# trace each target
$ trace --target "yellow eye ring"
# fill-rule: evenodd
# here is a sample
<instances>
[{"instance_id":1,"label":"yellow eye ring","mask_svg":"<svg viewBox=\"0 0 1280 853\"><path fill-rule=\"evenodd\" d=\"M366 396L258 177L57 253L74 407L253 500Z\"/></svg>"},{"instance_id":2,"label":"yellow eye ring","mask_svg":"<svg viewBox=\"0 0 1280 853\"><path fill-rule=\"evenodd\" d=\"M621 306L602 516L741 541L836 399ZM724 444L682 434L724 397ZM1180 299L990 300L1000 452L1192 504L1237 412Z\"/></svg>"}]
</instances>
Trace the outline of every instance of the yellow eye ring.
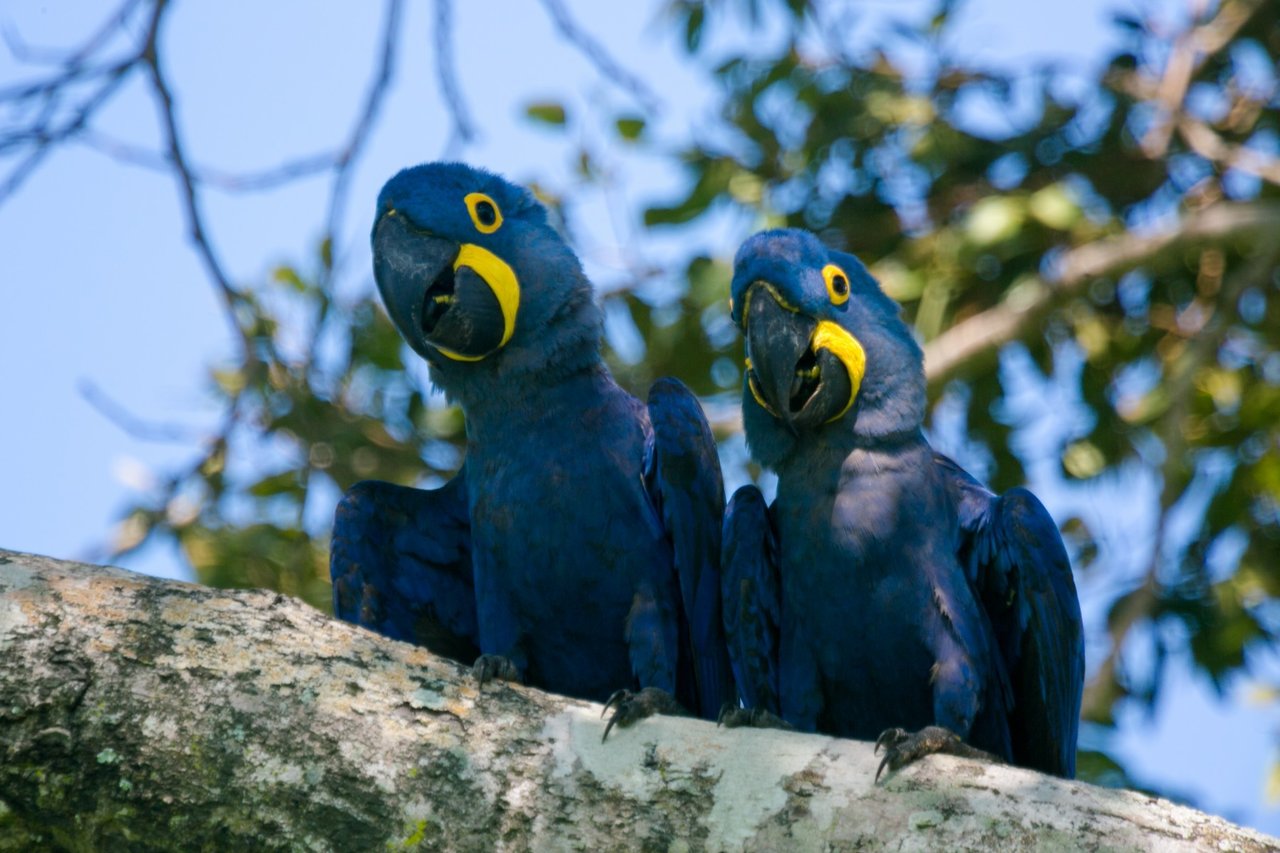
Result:
<instances>
[{"instance_id":1,"label":"yellow eye ring","mask_svg":"<svg viewBox=\"0 0 1280 853\"><path fill-rule=\"evenodd\" d=\"M500 209L494 200L484 193L474 192L464 196L464 201L471 219L476 229L483 234L491 234L501 227L503 219Z\"/></svg>"},{"instance_id":2,"label":"yellow eye ring","mask_svg":"<svg viewBox=\"0 0 1280 853\"><path fill-rule=\"evenodd\" d=\"M835 305L842 305L848 301L850 294L850 283L848 277L841 267L835 264L828 264L822 268L822 273L831 302Z\"/></svg>"}]
</instances>

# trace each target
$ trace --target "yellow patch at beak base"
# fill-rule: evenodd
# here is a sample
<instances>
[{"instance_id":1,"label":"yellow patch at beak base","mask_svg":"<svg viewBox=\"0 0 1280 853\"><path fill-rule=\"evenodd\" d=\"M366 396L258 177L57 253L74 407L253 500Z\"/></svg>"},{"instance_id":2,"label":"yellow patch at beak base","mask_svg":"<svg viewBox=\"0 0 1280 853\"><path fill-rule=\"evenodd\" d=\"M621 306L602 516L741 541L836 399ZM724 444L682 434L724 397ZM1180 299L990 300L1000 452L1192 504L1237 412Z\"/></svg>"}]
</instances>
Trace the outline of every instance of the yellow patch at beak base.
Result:
<instances>
[{"instance_id":1,"label":"yellow patch at beak base","mask_svg":"<svg viewBox=\"0 0 1280 853\"><path fill-rule=\"evenodd\" d=\"M829 423L838 419L848 412L857 396L866 366L866 357L864 348L847 330L832 321L824 320L818 323L810 339L810 348L815 354L821 349L826 349L838 358L848 372L851 388L849 400L839 412L826 422Z\"/></svg>"},{"instance_id":2,"label":"yellow patch at beak base","mask_svg":"<svg viewBox=\"0 0 1280 853\"><path fill-rule=\"evenodd\" d=\"M514 332L520 300L520 289L517 276L509 265L495 254L484 248L474 244L464 243L453 265L454 272L466 266L475 272L494 294L499 304L504 323L503 334L495 351L508 343ZM450 359L468 362L479 361L493 353L477 356L468 356L437 346L437 350Z\"/></svg>"}]
</instances>

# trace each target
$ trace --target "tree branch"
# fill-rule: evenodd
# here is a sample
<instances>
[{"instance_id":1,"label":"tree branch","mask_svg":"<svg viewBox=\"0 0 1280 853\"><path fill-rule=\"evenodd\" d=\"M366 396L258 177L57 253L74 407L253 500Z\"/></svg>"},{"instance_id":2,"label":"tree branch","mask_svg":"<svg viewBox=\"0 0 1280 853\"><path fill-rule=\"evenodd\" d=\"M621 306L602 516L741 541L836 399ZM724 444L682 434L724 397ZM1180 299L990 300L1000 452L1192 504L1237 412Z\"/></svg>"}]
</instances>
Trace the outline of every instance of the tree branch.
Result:
<instances>
[{"instance_id":1,"label":"tree branch","mask_svg":"<svg viewBox=\"0 0 1280 853\"><path fill-rule=\"evenodd\" d=\"M437 81L452 119L452 130L446 146L446 152L451 152L462 145L470 143L475 138L475 130L457 80L452 38L453 0L436 0L435 46Z\"/></svg>"},{"instance_id":2,"label":"tree branch","mask_svg":"<svg viewBox=\"0 0 1280 853\"><path fill-rule=\"evenodd\" d=\"M83 379L78 383L79 393L84 400L104 417L133 438L142 441L189 443L204 436L206 431L185 425L152 422L138 416L112 397L91 380Z\"/></svg>"},{"instance_id":3,"label":"tree branch","mask_svg":"<svg viewBox=\"0 0 1280 853\"><path fill-rule=\"evenodd\" d=\"M1213 18L1182 33L1175 39L1163 76L1156 88L1154 99L1159 107L1159 114L1140 143L1143 152L1153 160L1166 156L1171 135L1194 75L1208 59L1229 45L1236 34L1262 5L1262 0L1228 0L1221 5ZM1201 14L1205 3L1201 2L1197 15Z\"/></svg>"},{"instance_id":4,"label":"tree branch","mask_svg":"<svg viewBox=\"0 0 1280 853\"><path fill-rule=\"evenodd\" d=\"M132 70L142 62L153 30L149 27L141 45L125 58L105 63L89 64L106 47L117 30L123 30L139 5L138 0L126 0L90 38L77 49L57 61L63 66L60 71L41 80L0 89L0 104L15 110L32 105L37 113L29 123L13 128L0 128L0 156L10 151L27 149L26 155L9 171L0 187L0 204L8 199L59 144L75 138L87 130L91 119L120 89ZM64 99L75 87L95 83L93 91L81 100L59 124L57 120ZM5 39L16 58L31 61L32 52L16 33L6 30Z\"/></svg>"},{"instance_id":5,"label":"tree branch","mask_svg":"<svg viewBox=\"0 0 1280 853\"><path fill-rule=\"evenodd\" d=\"M662 103L658 97L639 76L631 73L615 60L603 46L580 27L569 13L562 0L540 0L562 37L581 52L600 74L628 93L650 114L659 113Z\"/></svg>"},{"instance_id":6,"label":"tree branch","mask_svg":"<svg viewBox=\"0 0 1280 853\"><path fill-rule=\"evenodd\" d=\"M374 127L396 66L396 51L403 11L403 0L387 0L384 25L380 41L379 60L359 114L353 126L346 144L335 156L332 166L334 172L326 221L325 232L330 242L330 257L336 256L337 232L341 224L348 194L352 169L363 150ZM333 264L326 266L323 289L328 290Z\"/></svg>"},{"instance_id":7,"label":"tree branch","mask_svg":"<svg viewBox=\"0 0 1280 853\"><path fill-rule=\"evenodd\" d=\"M416 648L337 622L285 596L261 591L223 591L0 550L0 836L73 849L448 849L786 849L923 847L956 850L1058 847L1175 851L1275 849L1276 840L1165 800L947 756L930 758L874 785L876 759L867 743L775 731L719 729L709 723L679 718L653 718L601 741L600 706L502 684L478 692L465 669Z\"/></svg>"},{"instance_id":8,"label":"tree branch","mask_svg":"<svg viewBox=\"0 0 1280 853\"><path fill-rule=\"evenodd\" d=\"M1201 157L1223 168L1233 168L1280 186L1280 160L1242 146L1231 144L1224 140L1205 123L1183 115L1177 123L1178 132L1189 148Z\"/></svg>"},{"instance_id":9,"label":"tree branch","mask_svg":"<svg viewBox=\"0 0 1280 853\"><path fill-rule=\"evenodd\" d=\"M231 172L209 167L189 164L193 179L198 183L230 193L269 191L318 173L334 170L341 151L334 150L292 158L277 165L250 172ZM91 128L85 128L74 140L118 162L158 172L169 173L173 166L165 155L146 147L133 144Z\"/></svg>"},{"instance_id":10,"label":"tree branch","mask_svg":"<svg viewBox=\"0 0 1280 853\"><path fill-rule=\"evenodd\" d=\"M159 31L164 15L168 8L168 0L156 0L146 39L143 55L160 112L162 128L167 155L178 183L191 238L222 301L227 318L235 336L241 343L245 363L253 363L257 358L237 317L235 309L239 298L214 250L206 229L200 207L196 180L187 158L176 118L174 98L161 67L161 55L159 47Z\"/></svg>"},{"instance_id":11,"label":"tree branch","mask_svg":"<svg viewBox=\"0 0 1280 853\"><path fill-rule=\"evenodd\" d=\"M1255 240L1280 236L1280 204L1272 203L1219 203L1185 217L1173 230L1154 235L1142 236L1131 233L1070 249L1057 261L1050 279L1015 289L997 306L959 322L925 345L926 371L931 388L939 388L963 371L977 369L979 357L993 354L1003 345L1039 332L1043 318L1099 277L1114 276L1193 244L1234 239Z\"/></svg>"}]
</instances>

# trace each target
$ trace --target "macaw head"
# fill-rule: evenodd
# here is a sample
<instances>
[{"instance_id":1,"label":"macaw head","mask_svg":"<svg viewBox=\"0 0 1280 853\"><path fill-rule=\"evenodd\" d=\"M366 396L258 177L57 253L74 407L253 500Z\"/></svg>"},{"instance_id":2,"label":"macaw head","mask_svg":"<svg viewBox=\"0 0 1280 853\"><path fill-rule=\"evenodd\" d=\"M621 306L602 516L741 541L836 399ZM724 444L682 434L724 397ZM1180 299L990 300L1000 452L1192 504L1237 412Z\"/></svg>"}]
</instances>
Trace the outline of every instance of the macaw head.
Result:
<instances>
[{"instance_id":1,"label":"macaw head","mask_svg":"<svg viewBox=\"0 0 1280 853\"><path fill-rule=\"evenodd\" d=\"M766 464L776 461L807 434L872 438L920 429L924 418L925 396L922 352L900 317L900 307L884 293L857 257L827 249L812 233L796 229L763 231L747 240L736 254L731 289L733 319L745 333L747 356L743 403L745 427L758 458Z\"/></svg>"},{"instance_id":2,"label":"macaw head","mask_svg":"<svg viewBox=\"0 0 1280 853\"><path fill-rule=\"evenodd\" d=\"M591 287L574 253L547 220L546 209L527 191L489 172L458 163L436 162L404 169L386 183L379 195L372 239L375 279L391 319L410 346L431 364L433 380L454 395L481 377L539 372L543 375L599 359L601 320Z\"/></svg>"}]
</instances>

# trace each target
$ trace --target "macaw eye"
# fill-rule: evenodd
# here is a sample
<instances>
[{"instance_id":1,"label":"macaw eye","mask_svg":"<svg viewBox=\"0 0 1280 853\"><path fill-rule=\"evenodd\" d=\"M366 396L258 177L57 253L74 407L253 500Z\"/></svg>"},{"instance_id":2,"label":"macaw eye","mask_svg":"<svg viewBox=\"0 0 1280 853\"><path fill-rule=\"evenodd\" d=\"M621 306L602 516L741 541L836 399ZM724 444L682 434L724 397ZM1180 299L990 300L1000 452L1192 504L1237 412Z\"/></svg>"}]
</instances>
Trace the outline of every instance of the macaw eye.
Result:
<instances>
[{"instance_id":1,"label":"macaw eye","mask_svg":"<svg viewBox=\"0 0 1280 853\"><path fill-rule=\"evenodd\" d=\"M465 196L464 201L471 219L477 230L484 234L490 234L496 231L501 225L503 220L501 213L493 199L485 194L476 192Z\"/></svg>"},{"instance_id":2,"label":"macaw eye","mask_svg":"<svg viewBox=\"0 0 1280 853\"><path fill-rule=\"evenodd\" d=\"M832 303L838 306L847 302L850 294L850 284L847 276L841 268L834 264L827 264L822 271L827 290Z\"/></svg>"}]
</instances>

